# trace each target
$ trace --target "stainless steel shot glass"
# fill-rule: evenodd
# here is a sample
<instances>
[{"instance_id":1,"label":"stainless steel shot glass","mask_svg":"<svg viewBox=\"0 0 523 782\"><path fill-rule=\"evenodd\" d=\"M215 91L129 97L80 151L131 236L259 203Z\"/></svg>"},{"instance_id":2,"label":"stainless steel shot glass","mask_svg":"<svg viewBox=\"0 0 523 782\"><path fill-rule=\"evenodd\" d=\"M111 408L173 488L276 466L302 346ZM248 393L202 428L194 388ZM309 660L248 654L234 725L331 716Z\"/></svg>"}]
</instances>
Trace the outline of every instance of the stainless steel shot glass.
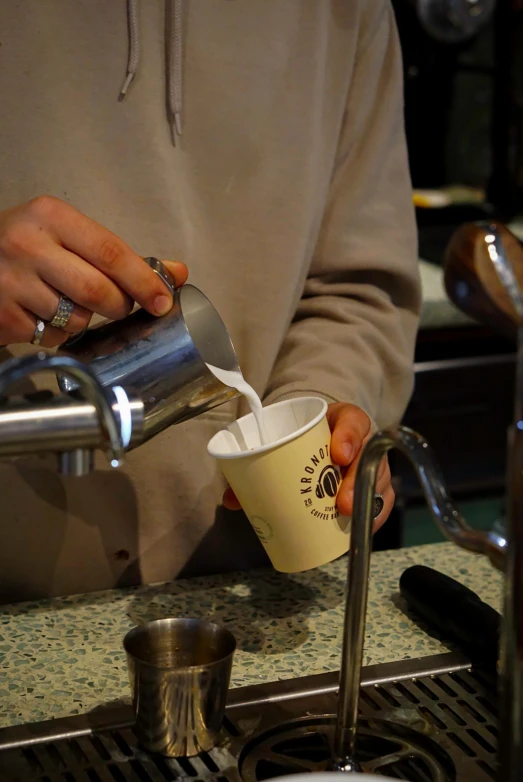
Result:
<instances>
[{"instance_id":1,"label":"stainless steel shot glass","mask_svg":"<svg viewBox=\"0 0 523 782\"><path fill-rule=\"evenodd\" d=\"M225 706L236 642L231 632L217 624L200 619L167 618L154 621L132 629L125 637L124 641L136 719L135 728L138 739L145 750L171 757L192 756L212 748L218 742Z\"/></svg>"}]
</instances>

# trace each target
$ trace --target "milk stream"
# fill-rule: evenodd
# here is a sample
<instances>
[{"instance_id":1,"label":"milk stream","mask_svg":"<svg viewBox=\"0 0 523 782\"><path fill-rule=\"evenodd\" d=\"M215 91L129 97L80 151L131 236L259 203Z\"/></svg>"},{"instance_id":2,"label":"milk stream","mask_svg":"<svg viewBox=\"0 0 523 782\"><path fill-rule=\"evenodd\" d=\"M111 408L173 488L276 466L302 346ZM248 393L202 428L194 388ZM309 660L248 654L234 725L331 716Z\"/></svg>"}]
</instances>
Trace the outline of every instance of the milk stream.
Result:
<instances>
[{"instance_id":1,"label":"milk stream","mask_svg":"<svg viewBox=\"0 0 523 782\"><path fill-rule=\"evenodd\" d=\"M245 380L241 372L242 371L226 370L207 364L208 369L224 384L232 388L234 388L246 398L257 424L259 432L261 445L266 445L270 443L264 424L262 403L257 393Z\"/></svg>"}]
</instances>

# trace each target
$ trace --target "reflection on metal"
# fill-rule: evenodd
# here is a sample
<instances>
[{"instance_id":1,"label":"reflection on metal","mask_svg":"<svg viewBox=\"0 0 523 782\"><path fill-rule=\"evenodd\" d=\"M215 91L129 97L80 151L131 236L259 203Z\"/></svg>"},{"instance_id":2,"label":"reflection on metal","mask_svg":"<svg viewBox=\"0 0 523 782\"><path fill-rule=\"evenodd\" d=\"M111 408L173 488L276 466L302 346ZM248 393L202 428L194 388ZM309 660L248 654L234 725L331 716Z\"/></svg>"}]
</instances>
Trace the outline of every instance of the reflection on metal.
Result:
<instances>
[{"instance_id":1,"label":"reflection on metal","mask_svg":"<svg viewBox=\"0 0 523 782\"><path fill-rule=\"evenodd\" d=\"M416 0L417 11L420 22L426 33L436 40L448 44L457 44L473 38L491 19L496 4L495 0Z\"/></svg>"},{"instance_id":2,"label":"reflection on metal","mask_svg":"<svg viewBox=\"0 0 523 782\"><path fill-rule=\"evenodd\" d=\"M4 782L157 782L181 779L222 782L260 782L278 775L326 769L332 745L336 707L338 672L294 680L231 690L221 745L192 759L170 759L149 755L138 747L132 727L132 709L126 708L0 730L0 779ZM357 744L357 760L365 770L414 782L491 782L495 777L496 730L495 684L489 674L473 669L464 657L453 653L427 658L364 668L360 695L361 727Z\"/></svg>"},{"instance_id":3,"label":"reflection on metal","mask_svg":"<svg viewBox=\"0 0 523 782\"><path fill-rule=\"evenodd\" d=\"M500 233L496 225L485 223L479 223L484 232L484 239L488 253L499 279L506 291L510 299L512 305L519 319L523 321L523 294L521 290L512 264L509 259L501 238Z\"/></svg>"}]
</instances>

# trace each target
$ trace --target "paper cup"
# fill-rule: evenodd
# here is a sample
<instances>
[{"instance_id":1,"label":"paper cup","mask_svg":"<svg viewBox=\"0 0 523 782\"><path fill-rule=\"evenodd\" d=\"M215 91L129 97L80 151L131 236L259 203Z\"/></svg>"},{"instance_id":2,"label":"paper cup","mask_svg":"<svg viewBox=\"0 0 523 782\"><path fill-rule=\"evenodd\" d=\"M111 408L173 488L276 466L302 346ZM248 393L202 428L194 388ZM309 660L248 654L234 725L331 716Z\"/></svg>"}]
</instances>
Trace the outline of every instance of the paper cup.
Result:
<instances>
[{"instance_id":1,"label":"paper cup","mask_svg":"<svg viewBox=\"0 0 523 782\"><path fill-rule=\"evenodd\" d=\"M330 458L330 430L326 417L327 403L313 396L283 401L264 408L264 422L271 445L262 446L254 416L250 414L234 422L214 436L209 443L208 452L218 460L226 479L236 495L276 570L283 572L305 571L333 560L347 552L350 540L350 519L340 516L336 504L336 497L341 481L340 471Z\"/></svg>"}]
</instances>

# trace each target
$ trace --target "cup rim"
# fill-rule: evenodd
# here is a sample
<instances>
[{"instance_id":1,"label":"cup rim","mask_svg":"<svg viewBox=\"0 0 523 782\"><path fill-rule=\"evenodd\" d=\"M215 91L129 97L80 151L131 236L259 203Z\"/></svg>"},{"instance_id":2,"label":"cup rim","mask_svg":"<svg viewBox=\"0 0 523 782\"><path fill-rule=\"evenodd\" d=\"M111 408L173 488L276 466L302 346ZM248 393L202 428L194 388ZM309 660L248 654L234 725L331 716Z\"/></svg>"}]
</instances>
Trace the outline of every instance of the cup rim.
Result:
<instances>
[{"instance_id":1,"label":"cup rim","mask_svg":"<svg viewBox=\"0 0 523 782\"><path fill-rule=\"evenodd\" d=\"M220 623L195 617L165 617L150 621L140 625L136 625L125 634L122 644L127 656L137 661L140 665L159 670L181 672L207 670L217 665L221 665L228 660L233 657L237 649L237 642L233 633L224 625ZM196 621L202 624L206 624L211 627L217 628L227 634L232 642L232 648L229 653L209 663L179 666L171 665L159 665L144 659L128 649L128 641L130 640L146 627L156 626L171 621Z\"/></svg>"},{"instance_id":2,"label":"cup rim","mask_svg":"<svg viewBox=\"0 0 523 782\"><path fill-rule=\"evenodd\" d=\"M289 405L298 401L308 401L313 400L321 402L321 411L310 421L305 425L291 434L281 438L266 445L262 445L251 450L231 453L217 453L212 447L212 443L224 430L228 430L228 426L224 427L212 437L207 446L208 453L214 458L222 460L244 459L266 453L296 439L317 425L323 418L327 412L328 404L324 398L313 395L307 395L305 396L294 397L269 405L266 409L272 409ZM249 418L253 418L253 413L251 412L231 423L238 423L244 421Z\"/></svg>"}]
</instances>

